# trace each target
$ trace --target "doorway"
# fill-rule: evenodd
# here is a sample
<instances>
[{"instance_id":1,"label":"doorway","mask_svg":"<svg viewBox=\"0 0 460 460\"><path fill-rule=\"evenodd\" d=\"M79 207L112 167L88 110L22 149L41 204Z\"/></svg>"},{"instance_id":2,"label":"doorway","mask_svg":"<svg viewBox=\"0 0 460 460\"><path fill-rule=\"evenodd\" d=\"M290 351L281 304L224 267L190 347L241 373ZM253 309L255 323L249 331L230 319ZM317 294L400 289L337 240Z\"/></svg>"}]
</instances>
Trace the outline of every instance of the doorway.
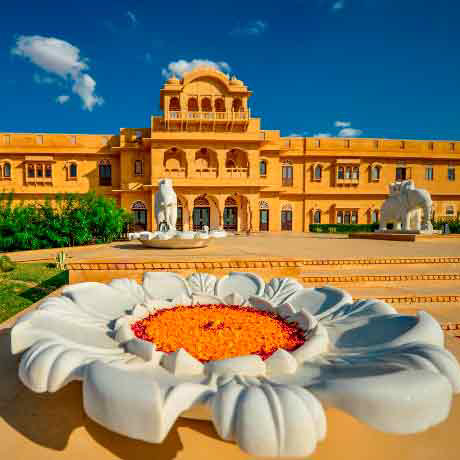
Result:
<instances>
[{"instance_id":1,"label":"doorway","mask_svg":"<svg viewBox=\"0 0 460 460\"><path fill-rule=\"evenodd\" d=\"M203 230L204 226L210 227L210 207L194 207L193 212L193 229L194 231Z\"/></svg>"},{"instance_id":2,"label":"doorway","mask_svg":"<svg viewBox=\"0 0 460 460\"><path fill-rule=\"evenodd\" d=\"M224 208L223 219L223 226L224 230L233 231L237 231L238 223L238 209L235 205L230 207L226 207Z\"/></svg>"},{"instance_id":3,"label":"doorway","mask_svg":"<svg viewBox=\"0 0 460 460\"><path fill-rule=\"evenodd\" d=\"M281 213L281 230L284 231L292 231L292 210L283 210Z\"/></svg>"},{"instance_id":4,"label":"doorway","mask_svg":"<svg viewBox=\"0 0 460 460\"><path fill-rule=\"evenodd\" d=\"M183 209L180 205L178 208L177 206L177 215L176 226L176 230L181 231L183 231Z\"/></svg>"},{"instance_id":5,"label":"doorway","mask_svg":"<svg viewBox=\"0 0 460 460\"><path fill-rule=\"evenodd\" d=\"M269 231L269 210L267 209L260 209L259 212L259 231Z\"/></svg>"}]
</instances>

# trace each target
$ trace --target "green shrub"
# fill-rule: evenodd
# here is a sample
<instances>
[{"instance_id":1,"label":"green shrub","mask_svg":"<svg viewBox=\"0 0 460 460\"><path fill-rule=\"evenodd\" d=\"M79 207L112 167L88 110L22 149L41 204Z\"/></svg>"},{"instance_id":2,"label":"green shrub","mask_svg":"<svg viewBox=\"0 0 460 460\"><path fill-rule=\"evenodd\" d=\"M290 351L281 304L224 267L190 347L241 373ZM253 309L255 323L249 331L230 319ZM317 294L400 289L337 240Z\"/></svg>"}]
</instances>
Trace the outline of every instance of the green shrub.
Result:
<instances>
[{"instance_id":1,"label":"green shrub","mask_svg":"<svg viewBox=\"0 0 460 460\"><path fill-rule=\"evenodd\" d=\"M320 232L339 233L367 232L374 232L379 227L378 222L374 224L310 224L309 229L310 232L315 232L322 233Z\"/></svg>"},{"instance_id":2,"label":"green shrub","mask_svg":"<svg viewBox=\"0 0 460 460\"><path fill-rule=\"evenodd\" d=\"M48 198L44 203L22 204L13 207L13 194L0 194L0 251L10 251L71 246L98 243L107 243L119 238L126 230L127 225L132 219L131 214L123 209L118 207L114 199L90 192L85 194L74 194L56 195L54 204Z\"/></svg>"},{"instance_id":3,"label":"green shrub","mask_svg":"<svg viewBox=\"0 0 460 460\"><path fill-rule=\"evenodd\" d=\"M11 260L8 256L1 256L0 259L0 271L5 272L13 271L16 265L16 263Z\"/></svg>"},{"instance_id":4,"label":"green shrub","mask_svg":"<svg viewBox=\"0 0 460 460\"><path fill-rule=\"evenodd\" d=\"M443 218L438 218L433 221L432 220L433 229L436 230L443 230L444 225L447 223L449 226L449 232L452 233L460 233L460 221L458 218L454 217L441 217Z\"/></svg>"}]
</instances>

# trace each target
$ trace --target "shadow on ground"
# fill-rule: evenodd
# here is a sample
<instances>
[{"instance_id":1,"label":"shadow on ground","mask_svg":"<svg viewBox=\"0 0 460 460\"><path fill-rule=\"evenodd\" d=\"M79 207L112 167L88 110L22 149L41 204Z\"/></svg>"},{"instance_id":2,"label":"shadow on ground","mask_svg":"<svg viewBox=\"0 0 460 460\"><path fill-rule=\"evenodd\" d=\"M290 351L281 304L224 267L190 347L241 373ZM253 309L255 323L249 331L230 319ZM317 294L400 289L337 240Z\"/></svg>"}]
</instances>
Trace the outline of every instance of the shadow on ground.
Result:
<instances>
[{"instance_id":1,"label":"shadow on ground","mask_svg":"<svg viewBox=\"0 0 460 460\"><path fill-rule=\"evenodd\" d=\"M68 444L71 433L78 428L83 427L94 440L112 453L118 458L125 460L140 459L151 459L172 460L184 448L177 429L186 427L212 438L219 438L210 422L179 419L161 444L152 444L128 438L109 431L91 420L85 415L82 405L82 390L80 382L74 382L55 393L37 394L24 387L18 378L18 368L19 358L10 353L10 329L2 329L0 333L0 417L4 419L6 423L31 441L41 446L58 451L64 450Z\"/></svg>"},{"instance_id":2,"label":"shadow on ground","mask_svg":"<svg viewBox=\"0 0 460 460\"><path fill-rule=\"evenodd\" d=\"M69 274L67 270L61 272L54 276L45 280L39 284L22 292L20 296L28 300L32 303L34 303L41 299L45 296L62 286L69 283Z\"/></svg>"}]
</instances>

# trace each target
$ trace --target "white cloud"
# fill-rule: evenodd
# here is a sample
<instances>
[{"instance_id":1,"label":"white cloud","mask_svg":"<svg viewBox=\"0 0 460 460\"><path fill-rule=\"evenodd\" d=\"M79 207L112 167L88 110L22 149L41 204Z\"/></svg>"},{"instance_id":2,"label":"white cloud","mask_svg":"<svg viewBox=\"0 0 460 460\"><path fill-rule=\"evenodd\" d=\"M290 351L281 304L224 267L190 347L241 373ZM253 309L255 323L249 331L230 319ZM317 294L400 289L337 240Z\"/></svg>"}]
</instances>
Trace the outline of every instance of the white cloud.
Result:
<instances>
[{"instance_id":1,"label":"white cloud","mask_svg":"<svg viewBox=\"0 0 460 460\"><path fill-rule=\"evenodd\" d=\"M335 2L334 2L331 8L334 11L338 11L343 9L345 5L345 1L343 0L339 0Z\"/></svg>"},{"instance_id":2,"label":"white cloud","mask_svg":"<svg viewBox=\"0 0 460 460\"><path fill-rule=\"evenodd\" d=\"M57 97L56 100L57 103L62 104L66 103L70 98L70 96L68 95L61 95Z\"/></svg>"},{"instance_id":3,"label":"white cloud","mask_svg":"<svg viewBox=\"0 0 460 460\"><path fill-rule=\"evenodd\" d=\"M236 35L259 35L263 33L268 27L268 23L264 21L260 20L256 20L248 23L243 26L238 26L234 28L231 32L231 34Z\"/></svg>"},{"instance_id":4,"label":"white cloud","mask_svg":"<svg viewBox=\"0 0 460 460\"><path fill-rule=\"evenodd\" d=\"M41 69L52 74L57 75L65 80L70 78L74 84L72 90L82 98L84 108L91 111L95 105L99 105L103 103L103 99L95 95L94 91L96 83L92 77L83 71L88 69L88 59L81 58L79 49L66 41L51 37L36 36L21 36L17 39L16 44L11 50L12 54L17 55L29 60Z\"/></svg>"},{"instance_id":5,"label":"white cloud","mask_svg":"<svg viewBox=\"0 0 460 460\"><path fill-rule=\"evenodd\" d=\"M170 62L167 67L168 68L163 68L161 72L164 77L167 78L171 77L173 74L177 76L181 77L187 72L189 72L198 68L213 68L220 71L225 73L230 71L230 67L228 63L224 62L216 62L204 59L194 59L190 61L181 60Z\"/></svg>"},{"instance_id":6,"label":"white cloud","mask_svg":"<svg viewBox=\"0 0 460 460\"><path fill-rule=\"evenodd\" d=\"M351 122L340 121L336 121L335 124L336 127L339 127L344 128L349 127L351 126Z\"/></svg>"},{"instance_id":7,"label":"white cloud","mask_svg":"<svg viewBox=\"0 0 460 460\"><path fill-rule=\"evenodd\" d=\"M131 11L127 11L126 14L129 18L131 21L133 26L136 26L137 24L137 19L136 15L132 12Z\"/></svg>"},{"instance_id":8,"label":"white cloud","mask_svg":"<svg viewBox=\"0 0 460 460\"><path fill-rule=\"evenodd\" d=\"M360 136L363 132L362 130L353 128L344 128L339 131L338 136L343 137L356 137Z\"/></svg>"},{"instance_id":9,"label":"white cloud","mask_svg":"<svg viewBox=\"0 0 460 460\"><path fill-rule=\"evenodd\" d=\"M315 134L311 137L317 137L322 138L331 137L331 134L329 133L319 133Z\"/></svg>"},{"instance_id":10,"label":"white cloud","mask_svg":"<svg viewBox=\"0 0 460 460\"><path fill-rule=\"evenodd\" d=\"M95 90L96 82L90 75L86 74L82 74L75 82L72 88L72 91L80 96L83 102L84 109L91 111L97 105L102 105L104 101L103 98L95 95Z\"/></svg>"}]
</instances>

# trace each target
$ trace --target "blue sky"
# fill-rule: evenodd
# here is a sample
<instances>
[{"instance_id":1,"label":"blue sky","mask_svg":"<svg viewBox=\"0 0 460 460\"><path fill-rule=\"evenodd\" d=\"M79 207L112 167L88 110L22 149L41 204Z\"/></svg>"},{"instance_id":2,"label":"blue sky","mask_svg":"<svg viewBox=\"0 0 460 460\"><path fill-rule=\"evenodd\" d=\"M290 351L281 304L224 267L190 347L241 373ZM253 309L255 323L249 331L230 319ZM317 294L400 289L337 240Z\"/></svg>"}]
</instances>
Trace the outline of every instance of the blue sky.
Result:
<instances>
[{"instance_id":1,"label":"blue sky","mask_svg":"<svg viewBox=\"0 0 460 460\"><path fill-rule=\"evenodd\" d=\"M191 68L200 60L206 60L244 81L253 92L250 104L253 115L262 118L262 129L279 129L283 135L317 135L459 140L460 76L460 3L455 0L356 0L212 1L165 2L139 1L29 1L15 5L12 1L3 6L0 21L1 94L0 131L27 132L117 133L120 127L148 127L150 114L159 114L159 92L167 73Z\"/></svg>"}]
</instances>

